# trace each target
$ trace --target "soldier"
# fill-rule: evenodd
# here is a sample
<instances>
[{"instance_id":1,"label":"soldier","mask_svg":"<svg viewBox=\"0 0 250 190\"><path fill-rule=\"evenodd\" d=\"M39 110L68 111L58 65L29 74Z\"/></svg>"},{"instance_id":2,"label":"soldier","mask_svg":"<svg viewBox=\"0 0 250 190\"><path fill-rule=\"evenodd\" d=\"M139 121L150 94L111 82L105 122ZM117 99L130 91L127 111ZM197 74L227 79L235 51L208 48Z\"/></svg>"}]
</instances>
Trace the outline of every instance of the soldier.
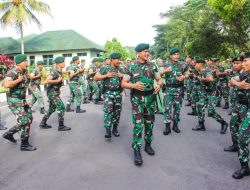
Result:
<instances>
[{"instance_id":1,"label":"soldier","mask_svg":"<svg viewBox=\"0 0 250 190\"><path fill-rule=\"evenodd\" d=\"M10 130L3 134L3 137L11 142L16 143L16 141L13 136L17 132L19 131L21 135L21 142L20 151L33 151L37 149L29 143L29 139L30 127L33 120L31 108L26 101L26 91L28 86L27 67L28 63L26 54L19 54L15 56L14 60L16 64L16 67L8 71L6 75L5 83L5 87L10 88L7 104L12 113L16 116L17 122L16 126L11 128Z\"/></svg>"},{"instance_id":2,"label":"soldier","mask_svg":"<svg viewBox=\"0 0 250 190\"><path fill-rule=\"evenodd\" d=\"M110 58L105 58L104 61L105 65L110 65L111 63L111 62Z\"/></svg>"},{"instance_id":3,"label":"soldier","mask_svg":"<svg viewBox=\"0 0 250 190\"><path fill-rule=\"evenodd\" d=\"M116 137L120 135L117 128L119 123L121 110L122 110L122 93L121 82L123 77L124 71L119 65L120 65L121 58L121 54L119 53L113 53L110 55L111 63L112 64L102 67L100 71L95 75L94 80L97 81L103 81L104 88L103 93L104 91L104 99L105 97L103 110L104 112L104 126L106 130L105 138L111 138L111 127L113 126L112 130L112 134Z\"/></svg>"},{"instance_id":4,"label":"soldier","mask_svg":"<svg viewBox=\"0 0 250 190\"><path fill-rule=\"evenodd\" d=\"M180 133L180 129L178 127L178 123L180 120L180 111L182 103L183 93L184 81L186 77L184 75L185 71L184 67L186 66L178 61L180 57L179 49L177 48L172 48L170 51L170 60L164 65L165 69L160 72L161 76L165 76L166 80L166 100L165 105L166 107L164 113L164 122L166 126L164 132L162 134L167 135L172 132L171 131L170 126L171 121L173 121L173 128L172 128L176 133Z\"/></svg>"},{"instance_id":5,"label":"soldier","mask_svg":"<svg viewBox=\"0 0 250 190\"><path fill-rule=\"evenodd\" d=\"M98 88L97 82L93 80L93 79L95 75L98 71L98 62L99 64L98 58L94 58L92 61L92 63L89 67L88 74L87 78L89 87L89 95L88 93L89 100L93 100L92 99L93 94L95 94L95 98L94 103L97 104L102 104L99 102L100 90Z\"/></svg>"},{"instance_id":6,"label":"soldier","mask_svg":"<svg viewBox=\"0 0 250 190\"><path fill-rule=\"evenodd\" d=\"M43 66L44 62L42 61L37 61L37 66L32 72L29 78L31 79L30 84L30 88L29 88L31 92L32 97L31 102L31 107L36 103L34 102L38 101L39 109L40 107L40 112L41 114L45 114L44 103L43 97L41 92L40 88L42 73Z\"/></svg>"},{"instance_id":7,"label":"soldier","mask_svg":"<svg viewBox=\"0 0 250 190\"><path fill-rule=\"evenodd\" d=\"M67 131L72 129L64 125L64 121L65 107L60 97L60 89L62 85L63 79L62 74L62 70L65 66L65 58L61 56L55 58L55 67L52 67L49 75L46 80L47 85L48 83L47 90L47 95L49 103L49 108L45 115L44 116L39 126L40 128L47 129L51 128L51 126L46 123L48 119L51 115L57 108L58 118L59 122L58 131Z\"/></svg>"},{"instance_id":8,"label":"soldier","mask_svg":"<svg viewBox=\"0 0 250 190\"><path fill-rule=\"evenodd\" d=\"M82 59L81 61L81 65L80 63L79 68L83 70L84 71L80 73L79 81L82 88L83 99L82 102L84 104L91 103L86 99L88 99L87 94L87 87L84 74L85 68L85 59Z\"/></svg>"},{"instance_id":9,"label":"soldier","mask_svg":"<svg viewBox=\"0 0 250 190\"><path fill-rule=\"evenodd\" d=\"M74 101L72 104L71 100L75 98L73 93L70 88L70 97L68 99L66 107L66 112L72 112L76 111L74 109ZM74 63L71 59L70 64L70 65L66 67L65 72L63 72L63 74L67 74L68 76L68 84L70 84L70 70Z\"/></svg>"},{"instance_id":10,"label":"soldier","mask_svg":"<svg viewBox=\"0 0 250 190\"><path fill-rule=\"evenodd\" d=\"M80 88L81 88L80 79L81 76L84 71L85 70L79 67L80 61L79 57L77 56L75 56L72 58L73 64L70 68L70 81L69 88L70 86L70 91L72 94L70 96L70 101L73 105L75 99L76 101L76 113L83 113L87 111L80 108L81 105L82 95ZM67 110L69 109L71 108L67 108Z\"/></svg>"},{"instance_id":11,"label":"soldier","mask_svg":"<svg viewBox=\"0 0 250 190\"><path fill-rule=\"evenodd\" d=\"M190 75L186 81L187 81L187 101L188 101L186 105L184 106L191 106L191 95L193 87L193 83L192 82L193 76ZM192 65L192 61L193 57L189 55L187 56L186 57L186 61L188 72L189 75L191 73L189 72L193 72L191 70L193 66Z\"/></svg>"},{"instance_id":12,"label":"soldier","mask_svg":"<svg viewBox=\"0 0 250 190\"><path fill-rule=\"evenodd\" d=\"M103 81L96 81L97 83L97 88L98 86L97 90L99 91L99 97L98 101L104 101L102 97L103 91ZM102 58L98 58L98 71L100 71L100 70L104 65L104 59Z\"/></svg>"},{"instance_id":13,"label":"soldier","mask_svg":"<svg viewBox=\"0 0 250 190\"><path fill-rule=\"evenodd\" d=\"M193 128L192 129L192 130L197 131L205 131L206 129L204 124L205 120L205 109L207 106L208 112L211 116L213 118L220 123L221 123L221 134L225 134L228 127L228 123L215 111L216 97L216 92L214 89L213 79L213 75L212 74L208 68L205 68L205 60L201 58L199 59L198 59L195 67L198 72L198 76L197 77L199 81L200 82L196 85L197 89L199 100L197 103L196 107L198 115L198 121L199 125Z\"/></svg>"},{"instance_id":14,"label":"soldier","mask_svg":"<svg viewBox=\"0 0 250 190\"><path fill-rule=\"evenodd\" d=\"M243 70L248 74L245 76L240 75L240 81L243 81L235 85L246 91L247 97L245 100L248 106L247 111L247 113L243 121L239 130L238 145L239 150L238 153L239 160L241 165L241 169L235 171L232 177L236 179L240 179L246 176L250 175L250 172L248 164L249 160L249 152L248 145L250 141L250 104L249 100L250 94L250 52L246 52L243 61Z\"/></svg>"},{"instance_id":15,"label":"soldier","mask_svg":"<svg viewBox=\"0 0 250 190\"><path fill-rule=\"evenodd\" d=\"M132 120L134 125L133 134L133 141L132 146L134 150L134 164L140 166L143 162L140 150L142 137L143 126L145 129L145 152L150 155L154 155L155 153L151 146L151 143L153 139L153 126L155 118L154 116L155 110L155 96L159 91L162 85L162 80L159 72L156 66L148 61L150 53L148 44L140 44L136 46L135 50L137 53L138 58L136 63L130 65L129 72L124 75L122 83L123 88L131 89L132 116ZM154 88L154 80L158 81L157 84Z\"/></svg>"},{"instance_id":16,"label":"soldier","mask_svg":"<svg viewBox=\"0 0 250 190\"><path fill-rule=\"evenodd\" d=\"M224 148L224 151L231 152L238 152L238 144L239 128L241 124L244 119L247 112L247 107L248 99L247 101L248 96L247 95L246 90L239 89L236 85L240 80L240 76L242 78L245 73L243 72L242 67L243 56L241 55L237 55L233 60L233 66L232 77L230 81L229 82L230 86L232 86L231 100L232 104L231 103L232 113L230 121L230 129L233 145Z\"/></svg>"}]
</instances>

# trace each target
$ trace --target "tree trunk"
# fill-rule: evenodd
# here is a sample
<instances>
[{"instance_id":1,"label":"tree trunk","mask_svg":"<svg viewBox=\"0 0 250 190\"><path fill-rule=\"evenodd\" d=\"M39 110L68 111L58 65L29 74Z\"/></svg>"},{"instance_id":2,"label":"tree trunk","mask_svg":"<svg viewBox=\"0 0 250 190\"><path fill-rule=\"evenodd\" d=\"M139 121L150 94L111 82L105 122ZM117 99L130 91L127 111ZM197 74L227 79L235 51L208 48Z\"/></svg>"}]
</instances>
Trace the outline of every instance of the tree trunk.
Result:
<instances>
[{"instance_id":1,"label":"tree trunk","mask_svg":"<svg viewBox=\"0 0 250 190\"><path fill-rule=\"evenodd\" d=\"M20 37L21 49L21 53L24 54L24 44L23 31L23 26L21 22L19 25L20 33Z\"/></svg>"}]
</instances>

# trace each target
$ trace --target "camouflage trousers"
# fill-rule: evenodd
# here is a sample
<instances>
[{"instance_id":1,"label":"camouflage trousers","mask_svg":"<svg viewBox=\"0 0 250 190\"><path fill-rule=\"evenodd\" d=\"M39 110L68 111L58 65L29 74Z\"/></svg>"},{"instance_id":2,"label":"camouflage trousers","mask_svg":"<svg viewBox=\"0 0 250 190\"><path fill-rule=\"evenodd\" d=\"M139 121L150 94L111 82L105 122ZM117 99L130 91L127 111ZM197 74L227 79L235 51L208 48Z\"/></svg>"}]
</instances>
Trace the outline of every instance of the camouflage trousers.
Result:
<instances>
[{"instance_id":1,"label":"camouflage trousers","mask_svg":"<svg viewBox=\"0 0 250 190\"><path fill-rule=\"evenodd\" d=\"M80 88L80 86L81 88L80 83L76 83L72 82L69 84L70 92L70 100L69 102L73 104L75 99L76 101L76 106L80 106L81 104L82 98L82 94Z\"/></svg>"},{"instance_id":2,"label":"camouflage trousers","mask_svg":"<svg viewBox=\"0 0 250 190\"><path fill-rule=\"evenodd\" d=\"M199 95L197 90L193 85L193 88L191 94L191 106L192 110L196 110L196 106L198 105L196 105L199 100Z\"/></svg>"},{"instance_id":3,"label":"camouflage trousers","mask_svg":"<svg viewBox=\"0 0 250 190\"><path fill-rule=\"evenodd\" d=\"M17 124L16 127L19 132L20 132L21 138L23 140L29 138L30 127L33 120L31 108L29 106L26 101L18 98L8 98L8 100L7 104L12 113L14 114L17 120Z\"/></svg>"},{"instance_id":4,"label":"camouflage trousers","mask_svg":"<svg viewBox=\"0 0 250 190\"><path fill-rule=\"evenodd\" d=\"M194 84L191 79L188 79L187 82L187 89L186 87L187 98L188 102L192 103L191 102L191 99L192 95L191 97L192 93L192 90L194 86Z\"/></svg>"},{"instance_id":5,"label":"camouflage trousers","mask_svg":"<svg viewBox=\"0 0 250 190\"><path fill-rule=\"evenodd\" d=\"M95 95L95 99L98 100L100 95L100 88L99 90L98 85L96 81L88 80L88 85L89 89L88 93L88 97L93 97L91 96Z\"/></svg>"},{"instance_id":6,"label":"camouflage trousers","mask_svg":"<svg viewBox=\"0 0 250 190\"><path fill-rule=\"evenodd\" d=\"M31 107L36 103L34 102L38 101L38 104L39 108L43 108L44 106L44 102L42 94L39 88L37 87L31 87L30 89L32 97L31 102Z\"/></svg>"},{"instance_id":7,"label":"camouflage trousers","mask_svg":"<svg viewBox=\"0 0 250 190\"><path fill-rule=\"evenodd\" d=\"M165 104L165 109L163 114L164 122L165 123L169 123L172 121L178 123L180 120L180 111L182 103L183 93L183 88L173 88L167 87L166 90L166 96L164 100Z\"/></svg>"},{"instance_id":8,"label":"camouflage trousers","mask_svg":"<svg viewBox=\"0 0 250 190\"><path fill-rule=\"evenodd\" d=\"M219 81L217 84L217 89L219 93L218 96L218 101L220 102L222 99L223 98L225 102L229 102L229 91L230 89L228 85L228 81Z\"/></svg>"},{"instance_id":9,"label":"camouflage trousers","mask_svg":"<svg viewBox=\"0 0 250 190\"><path fill-rule=\"evenodd\" d=\"M237 91L232 88L230 91L230 100L231 110L233 111L234 110L236 106L237 96Z\"/></svg>"},{"instance_id":10,"label":"camouflage trousers","mask_svg":"<svg viewBox=\"0 0 250 190\"><path fill-rule=\"evenodd\" d=\"M83 98L87 98L87 93L88 95L87 89L88 91L86 83L83 77L80 77L80 83L81 85Z\"/></svg>"},{"instance_id":11,"label":"camouflage trousers","mask_svg":"<svg viewBox=\"0 0 250 190\"><path fill-rule=\"evenodd\" d=\"M250 141L250 114L249 109L246 115L239 131L239 138L238 142L239 152L239 161L242 163L248 163L249 159L249 152L248 145Z\"/></svg>"},{"instance_id":12,"label":"camouflage trousers","mask_svg":"<svg viewBox=\"0 0 250 190\"><path fill-rule=\"evenodd\" d=\"M136 150L138 150L141 146L142 141L142 137L143 127L144 129L144 140L149 143L151 143L153 139L153 126L155 118L155 98L153 95L141 96L135 95L131 95L132 111L132 121L134 125L133 134L133 140L132 147Z\"/></svg>"},{"instance_id":13,"label":"camouflage trousers","mask_svg":"<svg viewBox=\"0 0 250 190\"><path fill-rule=\"evenodd\" d=\"M120 118L120 116L122 108L122 96L120 92L108 91L106 91L104 95L104 104L103 108L104 114L104 126L105 128L109 128L112 126L118 126Z\"/></svg>"},{"instance_id":14,"label":"camouflage trousers","mask_svg":"<svg viewBox=\"0 0 250 190\"><path fill-rule=\"evenodd\" d=\"M47 92L47 93L49 105L49 108L45 115L46 118L48 119L51 115L53 113L57 110L58 116L58 120L60 121L64 121L65 109L64 103L62 101L60 97L60 92L52 91L51 91Z\"/></svg>"},{"instance_id":15,"label":"camouflage trousers","mask_svg":"<svg viewBox=\"0 0 250 190\"><path fill-rule=\"evenodd\" d=\"M239 127L242 123L245 117L248 110L247 106L242 104L236 103L235 107L232 110L232 114L230 120L230 130L231 134L232 142L237 143L238 141L239 131Z\"/></svg>"},{"instance_id":16,"label":"camouflage trousers","mask_svg":"<svg viewBox=\"0 0 250 190\"><path fill-rule=\"evenodd\" d=\"M221 123L225 122L223 118L215 111L216 103L217 103L217 99L215 95L217 93L213 92L211 93L203 92L199 92L199 101L197 103L196 109L198 116L198 121L200 122L204 122L205 120L205 109L207 106L207 110L210 116L216 120L217 122Z\"/></svg>"}]
</instances>

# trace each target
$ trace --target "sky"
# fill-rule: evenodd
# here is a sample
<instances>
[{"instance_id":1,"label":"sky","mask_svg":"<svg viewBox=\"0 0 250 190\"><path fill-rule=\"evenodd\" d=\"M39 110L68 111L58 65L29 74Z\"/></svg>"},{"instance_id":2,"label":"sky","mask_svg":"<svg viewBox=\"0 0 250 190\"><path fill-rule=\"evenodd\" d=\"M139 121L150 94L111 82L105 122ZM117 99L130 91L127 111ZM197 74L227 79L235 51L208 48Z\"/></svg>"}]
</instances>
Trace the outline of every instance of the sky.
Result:
<instances>
[{"instance_id":1,"label":"sky","mask_svg":"<svg viewBox=\"0 0 250 190\"><path fill-rule=\"evenodd\" d=\"M147 43L154 44L154 38L156 33L152 27L153 25L165 23L166 19L160 19L160 13L169 10L171 6L182 5L187 0L117 0L45 0L41 0L50 5L52 17L35 14L41 23L43 28L40 30L35 23L25 26L24 31L25 36L33 33L38 34L48 31L59 30L72 29L94 42L100 45L104 45L107 40L110 40L115 37L121 42L123 46L135 46L139 43ZM0 28L0 37L7 37L20 38L13 28L8 27L5 29Z\"/></svg>"}]
</instances>

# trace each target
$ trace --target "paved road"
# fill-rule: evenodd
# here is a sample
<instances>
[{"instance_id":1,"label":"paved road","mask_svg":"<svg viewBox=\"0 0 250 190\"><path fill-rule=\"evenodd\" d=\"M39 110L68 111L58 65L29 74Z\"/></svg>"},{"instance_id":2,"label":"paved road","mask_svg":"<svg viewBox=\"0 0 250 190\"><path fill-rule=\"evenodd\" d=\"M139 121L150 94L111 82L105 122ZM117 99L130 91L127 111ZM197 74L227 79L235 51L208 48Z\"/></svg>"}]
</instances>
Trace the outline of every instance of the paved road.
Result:
<instances>
[{"instance_id":1,"label":"paved road","mask_svg":"<svg viewBox=\"0 0 250 190\"><path fill-rule=\"evenodd\" d=\"M180 134L172 133L168 136L162 136L163 126L162 115L157 115L155 125L153 146L156 152L155 157L148 156L143 150L142 153L144 163L142 167L135 167L133 161L133 152L131 148L131 133L132 129L131 116L131 106L129 102L129 98L124 97L123 111L119 128L121 135L119 138L114 138L110 141L104 140L104 129L102 125L102 106L93 104L83 105L87 109L87 113L80 114L70 113L66 113L66 125L72 127L72 131L68 132L57 132L57 114L52 115L48 123L53 125L53 129L43 130L38 127L42 117L37 110L34 114L34 120L31 131L31 142L38 147L38 150L33 152L23 152L19 151L20 140L18 136L18 144L11 144L0 137L0 189L3 190L79 190L124 190L191 190L195 189L200 190L248 190L250 187L250 176L236 182L231 176L232 172L240 167L237 157L237 153L224 153L223 146L230 143L230 134L221 135L219 132L220 128L219 124L209 118L206 121L207 132L194 132L190 129L197 123L197 118L185 115L189 108L183 107L181 115ZM15 122L14 117L3 104L2 113L7 127L11 127ZM68 89L64 88L62 95L66 103L66 97L69 93ZM219 112L229 120L225 110L219 109ZM0 135L4 132L0 130Z\"/></svg>"}]
</instances>

